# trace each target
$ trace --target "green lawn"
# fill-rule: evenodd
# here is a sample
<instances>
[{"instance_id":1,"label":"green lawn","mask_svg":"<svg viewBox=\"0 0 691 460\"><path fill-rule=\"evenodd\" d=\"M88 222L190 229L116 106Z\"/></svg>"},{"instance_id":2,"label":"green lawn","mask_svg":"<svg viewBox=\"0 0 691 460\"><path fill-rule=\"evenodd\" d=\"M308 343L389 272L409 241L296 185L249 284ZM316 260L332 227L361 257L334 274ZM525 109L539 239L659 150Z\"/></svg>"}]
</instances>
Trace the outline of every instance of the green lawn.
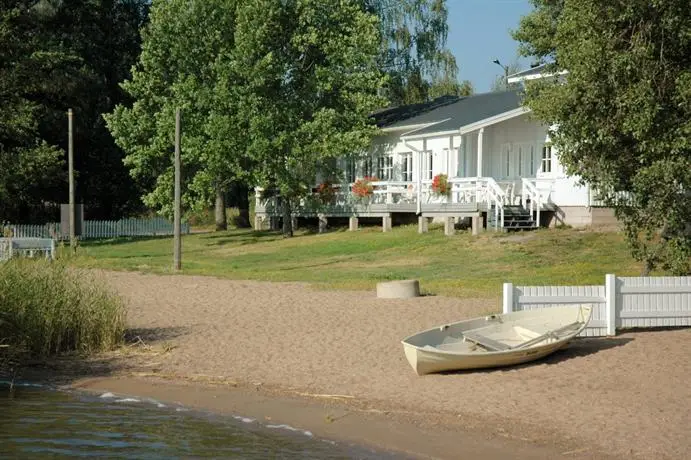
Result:
<instances>
[{"instance_id":1,"label":"green lawn","mask_svg":"<svg viewBox=\"0 0 691 460\"><path fill-rule=\"evenodd\" d=\"M631 258L621 235L613 232L580 231L572 229L544 229L529 233L497 234L490 232L475 238L466 233L447 238L439 228L420 236L415 226L401 226L388 233L382 233L379 227L363 228L357 232L335 231L325 234L298 233L292 240L275 233L243 230L183 236L183 273L209 275L229 278L280 281L306 281L325 288L360 289L374 289L376 281L413 278L420 279L422 289L428 293L464 297L500 297L502 283L509 281L515 284L546 285L603 284L606 272L621 275L638 275L641 267ZM80 266L162 273L171 273L173 244L171 238L123 239L84 243L73 263Z\"/></svg>"}]
</instances>

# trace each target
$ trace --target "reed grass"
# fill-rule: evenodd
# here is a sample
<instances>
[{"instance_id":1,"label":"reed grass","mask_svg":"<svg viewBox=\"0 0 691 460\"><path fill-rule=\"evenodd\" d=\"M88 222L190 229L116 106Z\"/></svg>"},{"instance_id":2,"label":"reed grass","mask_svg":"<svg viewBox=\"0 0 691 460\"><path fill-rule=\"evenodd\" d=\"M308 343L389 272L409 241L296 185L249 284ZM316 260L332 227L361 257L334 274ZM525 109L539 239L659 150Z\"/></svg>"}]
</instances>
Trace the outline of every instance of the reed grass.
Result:
<instances>
[{"instance_id":1,"label":"reed grass","mask_svg":"<svg viewBox=\"0 0 691 460\"><path fill-rule=\"evenodd\" d=\"M0 264L0 343L6 344L15 349L24 351L34 358L42 358L66 352L93 353L112 349L123 341L125 313L123 301L104 284L83 271L70 268L58 261L34 260L19 259Z\"/></svg>"}]
</instances>

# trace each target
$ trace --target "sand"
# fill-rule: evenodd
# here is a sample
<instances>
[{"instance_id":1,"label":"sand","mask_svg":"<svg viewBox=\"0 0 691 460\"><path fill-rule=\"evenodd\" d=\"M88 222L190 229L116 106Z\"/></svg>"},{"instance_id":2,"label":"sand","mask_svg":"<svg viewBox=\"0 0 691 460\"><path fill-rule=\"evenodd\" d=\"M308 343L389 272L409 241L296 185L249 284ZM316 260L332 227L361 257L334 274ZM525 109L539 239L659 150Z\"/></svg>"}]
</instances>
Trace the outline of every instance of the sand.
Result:
<instances>
[{"instance_id":1,"label":"sand","mask_svg":"<svg viewBox=\"0 0 691 460\"><path fill-rule=\"evenodd\" d=\"M405 359L400 340L414 332L448 322L501 310L497 300L446 298L432 295L409 300L378 300L373 292L312 290L307 284L220 280L212 277L160 275L117 272L99 272L128 302L129 338L139 337L145 343L167 349L140 364L140 373L192 381L223 382L289 395L342 395L342 398L327 398L330 404L360 412L375 411L397 416L399 420L446 432L475 433L489 440L509 439L562 452L566 458L597 458L614 457L640 459L685 458L691 451L691 437L687 436L691 419L691 329L646 331L620 334L615 338L577 339L567 349L534 364L498 370L417 376Z\"/></svg>"}]
</instances>

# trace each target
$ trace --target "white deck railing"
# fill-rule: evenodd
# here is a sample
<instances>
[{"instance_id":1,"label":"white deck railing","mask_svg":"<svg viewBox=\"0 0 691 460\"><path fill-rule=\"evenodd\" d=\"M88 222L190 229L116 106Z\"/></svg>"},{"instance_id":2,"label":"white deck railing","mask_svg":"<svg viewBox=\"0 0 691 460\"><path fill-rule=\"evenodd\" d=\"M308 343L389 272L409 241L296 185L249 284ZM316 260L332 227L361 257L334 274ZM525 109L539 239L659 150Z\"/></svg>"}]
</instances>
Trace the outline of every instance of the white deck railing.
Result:
<instances>
[{"instance_id":1,"label":"white deck railing","mask_svg":"<svg viewBox=\"0 0 691 460\"><path fill-rule=\"evenodd\" d=\"M500 226L504 219L504 206L518 204L516 190L518 184L522 185L520 192L520 204L525 205L529 203L532 211L538 213L544 202L542 193L535 184L535 179L512 180L500 182L490 177L468 177L466 178L448 178L450 189L449 195L436 195L432 189L432 180L427 179L419 182L391 181L379 181L371 182L373 189L372 197L366 202L370 204L392 205L401 203L420 204L484 204L495 213L495 226ZM362 203L352 192L353 183L333 184L335 195L331 206L346 206ZM257 187L256 204L257 209L266 209L274 198L262 198L263 189ZM318 201L311 198L301 200L300 206L308 207L312 204L319 205Z\"/></svg>"}]
</instances>

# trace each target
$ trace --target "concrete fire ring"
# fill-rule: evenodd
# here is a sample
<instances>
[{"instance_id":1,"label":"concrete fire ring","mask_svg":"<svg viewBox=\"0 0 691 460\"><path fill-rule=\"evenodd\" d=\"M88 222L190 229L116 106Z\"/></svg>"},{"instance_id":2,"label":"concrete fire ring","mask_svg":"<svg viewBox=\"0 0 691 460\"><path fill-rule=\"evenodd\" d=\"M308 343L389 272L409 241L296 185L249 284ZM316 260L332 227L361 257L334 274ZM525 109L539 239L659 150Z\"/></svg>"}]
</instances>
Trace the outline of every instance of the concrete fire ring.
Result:
<instances>
[{"instance_id":1,"label":"concrete fire ring","mask_svg":"<svg viewBox=\"0 0 691 460\"><path fill-rule=\"evenodd\" d=\"M398 281L383 282L377 283L377 298L393 298L404 299L418 297L420 296L419 280L396 280Z\"/></svg>"}]
</instances>

